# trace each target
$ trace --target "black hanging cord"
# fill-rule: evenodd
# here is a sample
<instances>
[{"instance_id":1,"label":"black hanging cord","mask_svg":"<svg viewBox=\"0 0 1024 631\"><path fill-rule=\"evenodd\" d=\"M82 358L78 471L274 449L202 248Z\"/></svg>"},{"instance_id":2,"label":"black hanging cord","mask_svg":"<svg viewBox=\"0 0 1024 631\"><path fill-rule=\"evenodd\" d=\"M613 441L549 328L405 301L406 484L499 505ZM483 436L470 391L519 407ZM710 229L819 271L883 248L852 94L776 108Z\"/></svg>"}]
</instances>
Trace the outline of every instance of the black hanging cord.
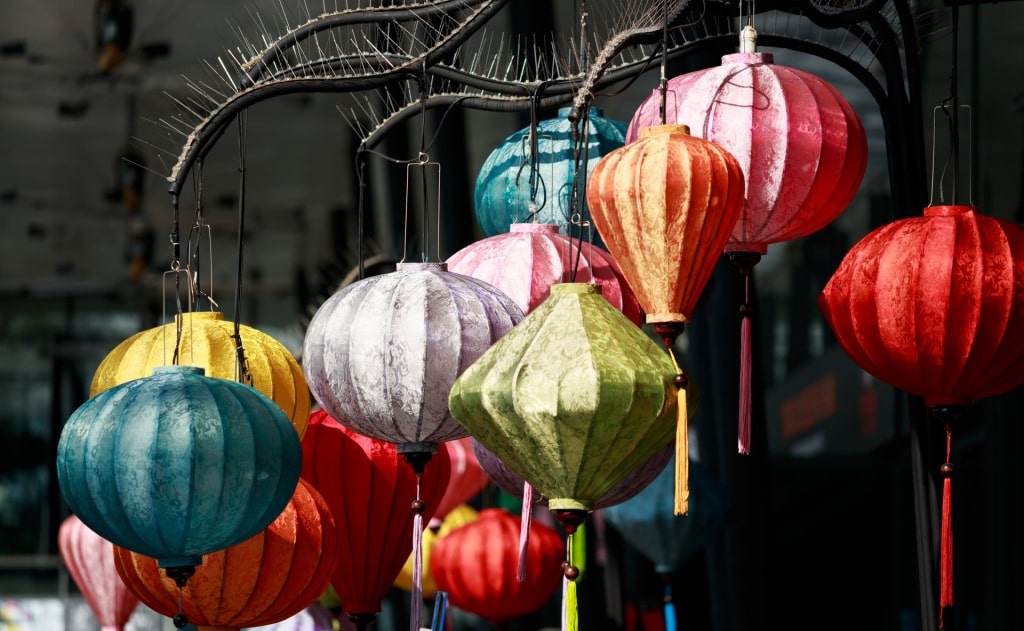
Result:
<instances>
[{"instance_id":1,"label":"black hanging cord","mask_svg":"<svg viewBox=\"0 0 1024 631\"><path fill-rule=\"evenodd\" d=\"M668 5L668 0L663 0L663 17L661 46L662 50L662 54L660 66L659 91L659 120L662 125L666 124L667 120L667 68L668 46L668 24L669 20Z\"/></svg>"},{"instance_id":2,"label":"black hanging cord","mask_svg":"<svg viewBox=\"0 0 1024 631\"><path fill-rule=\"evenodd\" d=\"M240 333L241 303L241 291L243 276L243 258L246 172L246 144L247 110L242 110L238 115L239 184L238 207L238 231L234 315L234 329L232 337L235 341L237 361L238 380L244 383L252 384L252 376L249 371Z\"/></svg>"},{"instance_id":3,"label":"black hanging cord","mask_svg":"<svg viewBox=\"0 0 1024 631\"><path fill-rule=\"evenodd\" d=\"M422 209L421 217L422 245L421 262L429 262L429 207L428 203L429 195L425 163L427 154L427 140L426 135L428 91L427 86L426 67L424 66L421 73L418 77L418 86L420 97L420 143L419 162L421 166L421 179ZM438 256L440 259L440 244L438 244Z\"/></svg>"},{"instance_id":4,"label":"black hanging cord","mask_svg":"<svg viewBox=\"0 0 1024 631\"><path fill-rule=\"evenodd\" d=\"M952 0L951 12L952 50L950 105L952 109L951 126L951 150L953 177L952 182L952 193L951 200L954 205L958 203L959 178L960 172L959 140L960 136L959 129L958 70L958 40L959 18L959 0Z\"/></svg>"},{"instance_id":5,"label":"black hanging cord","mask_svg":"<svg viewBox=\"0 0 1024 631\"><path fill-rule=\"evenodd\" d=\"M357 233L357 251L358 279L362 280L365 276L365 194L367 186L366 181L366 169L367 153L361 146L357 151L355 156L356 166L356 172L358 184Z\"/></svg>"},{"instance_id":6,"label":"black hanging cord","mask_svg":"<svg viewBox=\"0 0 1024 631\"><path fill-rule=\"evenodd\" d=\"M170 241L172 245L171 271L174 275L175 298L176 304L176 321L175 344L172 359L172 364L177 366L179 359L180 347L183 331L183 325L181 315L183 311L181 302L180 283L180 254L181 250L180 239L180 221L179 198L175 193L172 197L172 225L170 235Z\"/></svg>"}]
</instances>

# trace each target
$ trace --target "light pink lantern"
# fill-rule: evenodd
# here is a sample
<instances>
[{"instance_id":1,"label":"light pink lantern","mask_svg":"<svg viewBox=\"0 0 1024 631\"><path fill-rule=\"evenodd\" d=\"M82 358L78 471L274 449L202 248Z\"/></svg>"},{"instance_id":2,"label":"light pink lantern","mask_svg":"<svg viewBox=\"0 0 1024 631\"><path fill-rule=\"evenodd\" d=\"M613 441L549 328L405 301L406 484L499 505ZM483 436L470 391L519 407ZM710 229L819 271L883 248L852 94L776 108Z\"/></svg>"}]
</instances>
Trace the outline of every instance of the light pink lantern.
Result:
<instances>
[{"instance_id":1,"label":"light pink lantern","mask_svg":"<svg viewBox=\"0 0 1024 631\"><path fill-rule=\"evenodd\" d=\"M138 597L125 585L116 570L113 544L90 529L76 515L70 515L61 524L58 535L58 546L66 567L99 622L102 631L120 631L131 617L140 601Z\"/></svg>"},{"instance_id":2,"label":"light pink lantern","mask_svg":"<svg viewBox=\"0 0 1024 631\"><path fill-rule=\"evenodd\" d=\"M858 191L866 169L867 150L865 132L853 108L837 89L809 72L774 63L773 54L756 52L756 31L748 26L742 31L741 52L723 56L721 65L677 76L668 81L664 97L666 123L688 124L692 134L722 146L739 161L746 180L745 206L724 249L746 278L747 286L742 307L739 452L749 452L751 344L749 294L749 273L770 244L804 237L822 229L846 209ZM661 124L662 93L657 89L636 111L627 130L627 143L637 139L642 128Z\"/></svg>"},{"instance_id":3,"label":"light pink lantern","mask_svg":"<svg viewBox=\"0 0 1024 631\"><path fill-rule=\"evenodd\" d=\"M482 239L463 248L447 259L448 270L472 276L495 286L515 301L527 314L549 295L551 285L571 281L572 270L576 270L575 282L595 283L600 287L602 295L633 322L639 325L642 321L641 307L613 258L607 251L599 247L580 242L560 233L557 224L519 223L511 225L509 232Z\"/></svg>"}]
</instances>

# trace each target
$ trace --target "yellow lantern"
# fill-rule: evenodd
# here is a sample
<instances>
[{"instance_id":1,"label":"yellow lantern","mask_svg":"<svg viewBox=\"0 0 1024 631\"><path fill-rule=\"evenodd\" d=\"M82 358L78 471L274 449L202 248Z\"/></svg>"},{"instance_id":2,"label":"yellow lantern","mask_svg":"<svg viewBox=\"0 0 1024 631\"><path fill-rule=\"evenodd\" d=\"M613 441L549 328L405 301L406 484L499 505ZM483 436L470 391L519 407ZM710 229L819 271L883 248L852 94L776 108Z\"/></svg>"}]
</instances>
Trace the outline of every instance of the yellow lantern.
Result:
<instances>
[{"instance_id":1,"label":"yellow lantern","mask_svg":"<svg viewBox=\"0 0 1024 631\"><path fill-rule=\"evenodd\" d=\"M178 342L178 321L139 332L118 344L102 361L94 374L90 390L90 397L131 380L150 376L155 367L177 364L202 367L206 376L239 381L239 365L234 323L225 320L221 312L192 312L180 315L181 335ZM301 368L294 356L285 346L267 334L247 325L239 325L239 336L244 354L246 373L245 381L277 403L291 420L301 438L305 430L311 405L310 393Z\"/></svg>"}]
</instances>

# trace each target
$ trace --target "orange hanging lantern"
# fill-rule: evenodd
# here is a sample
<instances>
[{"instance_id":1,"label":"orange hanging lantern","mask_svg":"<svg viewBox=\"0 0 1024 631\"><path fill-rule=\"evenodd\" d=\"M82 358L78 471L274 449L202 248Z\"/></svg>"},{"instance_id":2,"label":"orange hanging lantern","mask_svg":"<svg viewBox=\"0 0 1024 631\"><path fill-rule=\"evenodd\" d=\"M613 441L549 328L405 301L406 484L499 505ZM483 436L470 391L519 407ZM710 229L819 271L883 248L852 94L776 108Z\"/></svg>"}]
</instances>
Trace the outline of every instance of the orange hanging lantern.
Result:
<instances>
[{"instance_id":1,"label":"orange hanging lantern","mask_svg":"<svg viewBox=\"0 0 1024 631\"><path fill-rule=\"evenodd\" d=\"M681 333L728 242L732 230L742 211L744 196L744 176L739 162L726 150L712 142L691 136L687 125L657 125L642 130L640 139L608 153L596 166L588 182L586 194L593 220L646 314L646 320L661 337L671 356L676 337ZM676 441L676 512L684 512L688 460L686 387L687 379L677 362L678 414Z\"/></svg>"},{"instance_id":2,"label":"orange hanging lantern","mask_svg":"<svg viewBox=\"0 0 1024 631\"><path fill-rule=\"evenodd\" d=\"M118 546L114 546L114 558L119 576L145 605L162 614L174 618L175 627L190 623L203 626L237 629L267 625L287 619L316 601L327 587L337 562L338 542L334 521L325 499L307 482L300 479L290 502L273 523L256 536L221 551L206 555L183 590L158 567L157 560Z\"/></svg>"}]
</instances>

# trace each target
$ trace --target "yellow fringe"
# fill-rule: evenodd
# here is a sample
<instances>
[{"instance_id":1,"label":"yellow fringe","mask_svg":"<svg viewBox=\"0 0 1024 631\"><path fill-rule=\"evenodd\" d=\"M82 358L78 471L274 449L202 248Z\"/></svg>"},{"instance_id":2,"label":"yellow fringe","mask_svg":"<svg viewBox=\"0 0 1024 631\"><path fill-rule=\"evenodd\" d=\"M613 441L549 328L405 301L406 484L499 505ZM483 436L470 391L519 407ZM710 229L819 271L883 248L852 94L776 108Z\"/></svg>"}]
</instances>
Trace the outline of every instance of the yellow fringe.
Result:
<instances>
[{"instance_id":1,"label":"yellow fringe","mask_svg":"<svg viewBox=\"0 0 1024 631\"><path fill-rule=\"evenodd\" d=\"M675 459L675 482L674 511L676 515L686 515L688 510L689 486L688 488L689 466L688 443L688 416L687 393L686 387L678 387L676 392L677 400L677 417ZM670 347L668 351L678 375L685 374L680 367Z\"/></svg>"}]
</instances>

